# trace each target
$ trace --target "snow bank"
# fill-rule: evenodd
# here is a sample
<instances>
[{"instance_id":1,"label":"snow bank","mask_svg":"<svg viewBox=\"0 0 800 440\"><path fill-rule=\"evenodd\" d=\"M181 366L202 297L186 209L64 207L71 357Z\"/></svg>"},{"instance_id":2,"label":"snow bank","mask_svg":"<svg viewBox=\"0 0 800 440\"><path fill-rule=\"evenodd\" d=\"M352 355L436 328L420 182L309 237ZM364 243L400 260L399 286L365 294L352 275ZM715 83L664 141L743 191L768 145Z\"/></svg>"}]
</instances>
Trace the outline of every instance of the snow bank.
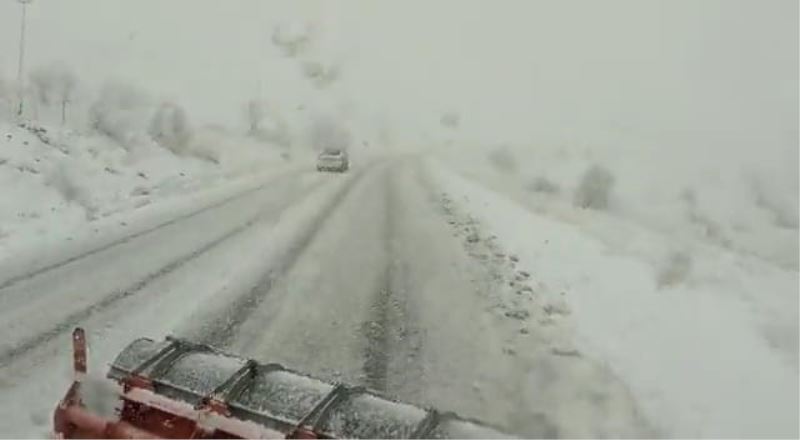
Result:
<instances>
[{"instance_id":1,"label":"snow bank","mask_svg":"<svg viewBox=\"0 0 800 440\"><path fill-rule=\"evenodd\" d=\"M739 248L719 245L712 240L700 240L682 248L674 235L648 226L659 225L653 215L647 223L633 205L629 219L615 212L591 211L556 202L550 206L530 200L530 195L511 193L503 195L455 173L432 166L442 188L489 229L506 249L519 255L519 266L528 269L543 295L561 295L573 311L572 317L581 351L606 362L629 386L651 423L666 436L691 437L796 437L798 433L798 270L784 268L767 259L739 252ZM565 160L560 168L534 167L531 176L548 170L547 178L569 187L578 179L566 179L570 164L573 178L582 167ZM682 221L689 231L679 230L681 238L699 236L686 220L674 215L656 202L670 198L666 195L652 204L667 217L660 225L678 227ZM617 194L616 203L633 200L631 192ZM764 234L777 233L780 227L771 225ZM713 194L719 187L697 189ZM741 239L732 243L745 247L747 243ZM546 192L542 197L561 197Z\"/></svg>"}]
</instances>

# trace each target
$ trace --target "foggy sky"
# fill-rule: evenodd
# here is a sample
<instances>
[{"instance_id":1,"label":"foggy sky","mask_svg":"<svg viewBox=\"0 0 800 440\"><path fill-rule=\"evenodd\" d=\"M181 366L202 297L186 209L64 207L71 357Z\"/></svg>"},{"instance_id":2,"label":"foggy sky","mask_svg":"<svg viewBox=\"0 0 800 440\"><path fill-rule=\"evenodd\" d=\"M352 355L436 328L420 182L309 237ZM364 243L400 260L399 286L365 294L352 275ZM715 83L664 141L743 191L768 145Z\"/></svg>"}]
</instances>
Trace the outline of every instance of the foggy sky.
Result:
<instances>
[{"instance_id":1,"label":"foggy sky","mask_svg":"<svg viewBox=\"0 0 800 440\"><path fill-rule=\"evenodd\" d=\"M310 101L366 124L386 120L410 133L433 128L442 112L452 109L462 112L462 136L490 141L524 141L547 136L583 141L612 141L617 136L633 139L676 139L745 140L782 152L797 149L798 3L793 0L641 0L587 1L488 0L386 1L352 0L329 2L254 0L35 0L29 11L29 68L59 59L68 62L86 83L118 77L138 84L156 95L184 103L195 120L239 124L241 102L259 94L287 111ZM323 94L299 78L298 67L268 43L275 23L309 21L317 27L319 40L314 50L315 58L341 63L343 82ZM0 5L0 72L7 78L15 77L20 7L12 0L1 0Z\"/></svg>"}]
</instances>

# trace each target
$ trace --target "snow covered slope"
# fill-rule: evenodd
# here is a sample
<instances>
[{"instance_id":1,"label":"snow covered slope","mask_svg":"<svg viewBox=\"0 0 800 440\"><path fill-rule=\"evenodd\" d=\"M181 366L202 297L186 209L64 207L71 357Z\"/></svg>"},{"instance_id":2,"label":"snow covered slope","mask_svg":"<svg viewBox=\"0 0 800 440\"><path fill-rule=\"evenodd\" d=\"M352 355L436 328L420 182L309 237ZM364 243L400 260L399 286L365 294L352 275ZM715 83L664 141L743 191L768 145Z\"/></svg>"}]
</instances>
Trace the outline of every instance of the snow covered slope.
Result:
<instances>
[{"instance_id":1,"label":"snow covered slope","mask_svg":"<svg viewBox=\"0 0 800 440\"><path fill-rule=\"evenodd\" d=\"M109 218L117 218L122 224L131 211L170 199L174 201L196 191L222 185L249 174L268 172L292 165L275 148L222 133L203 131L195 134L189 153L178 155L152 142L144 142L125 147L101 135L64 129L51 129L26 121L22 126L0 123L0 183L3 189L0 195L0 260L14 257L31 247L48 248L67 245L81 229L95 229Z\"/></svg>"},{"instance_id":2,"label":"snow covered slope","mask_svg":"<svg viewBox=\"0 0 800 440\"><path fill-rule=\"evenodd\" d=\"M768 212L760 218L740 216L745 221L762 221L752 235L769 241L771 234L783 234L775 244L787 250L753 246L735 234L726 244L705 236L689 218L678 217L688 209L668 210L657 196L647 205L625 193L612 199L606 211L572 207L573 179L583 164L570 161L568 153L551 162L502 158L507 152L493 152L495 166L500 163L504 173L471 163L472 178L434 165L442 190L481 225L476 237L496 236L497 242L518 255L519 265L531 273L535 296L554 301L553 310L568 309L580 350L605 362L619 377L624 377L649 420L664 435L682 437L796 437L798 433L798 268L790 258L797 245L796 223L785 227L767 222ZM697 210L713 210L728 203L748 204L735 194L712 207L697 203ZM461 151L458 160L449 155L453 168L464 168L465 155ZM724 194L717 186L697 188L718 197ZM736 221L715 216L724 231ZM649 210L661 212L662 216L637 217ZM671 182L676 192L684 182L676 178ZM625 202L642 204L620 208ZM629 183L619 178L619 187ZM632 193L643 188L626 188Z\"/></svg>"},{"instance_id":3,"label":"snow covered slope","mask_svg":"<svg viewBox=\"0 0 800 440\"><path fill-rule=\"evenodd\" d=\"M439 156L461 172L540 210L603 235L606 240L620 240L607 230L617 221L632 222L670 237L672 251L690 254L695 244L711 245L740 254L753 256L784 268L798 270L798 146L790 143L774 144L768 149L759 149L745 140L706 138L665 140L655 134L642 143L620 138L613 143L587 142L538 142L528 145L500 145L469 148L461 146L438 151ZM597 208L608 215L596 216L573 208L577 205Z\"/></svg>"}]
</instances>

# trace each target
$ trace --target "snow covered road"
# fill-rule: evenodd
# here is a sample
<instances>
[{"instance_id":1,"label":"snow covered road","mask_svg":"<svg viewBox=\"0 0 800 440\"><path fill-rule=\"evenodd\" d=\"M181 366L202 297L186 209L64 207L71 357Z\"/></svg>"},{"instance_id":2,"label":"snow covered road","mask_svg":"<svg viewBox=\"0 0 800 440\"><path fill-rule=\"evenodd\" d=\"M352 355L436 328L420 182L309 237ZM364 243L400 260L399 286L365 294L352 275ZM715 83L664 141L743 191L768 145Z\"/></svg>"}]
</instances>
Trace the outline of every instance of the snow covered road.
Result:
<instances>
[{"instance_id":1,"label":"snow covered road","mask_svg":"<svg viewBox=\"0 0 800 440\"><path fill-rule=\"evenodd\" d=\"M65 362L69 352L64 344L72 327L80 324L90 330L93 358L100 367L109 361L128 339L144 334L160 337L171 332L173 327L200 302L217 291L228 278L232 261L239 262L237 254L251 252L264 246L259 239L277 223L290 206L318 194L323 179L314 173L294 173L269 180L255 189L250 189L209 206L199 206L194 212L101 247L99 251L88 249L45 271L33 269L31 276L12 278L0 292L4 333L0 350L0 398L4 416L0 423L14 434L41 437L44 431L31 431L30 421L48 423L53 400L67 379ZM11 402L31 402L27 409ZM30 414L21 418L17 411Z\"/></svg>"},{"instance_id":2,"label":"snow covered road","mask_svg":"<svg viewBox=\"0 0 800 440\"><path fill-rule=\"evenodd\" d=\"M477 228L474 219L444 194L421 159L410 157L376 162L342 175L295 172L281 175L252 188L169 221L140 231L95 250L87 249L64 262L6 280L0 292L0 318L5 330L0 346L0 422L4 433L26 437L47 435L52 408L69 383L69 331L78 324L88 329L91 346L91 367L97 375L122 347L138 336L160 339L170 334L210 343L230 351L328 379L367 385L390 396L484 420L514 434L528 436L607 437L655 435L626 386L604 364L584 356L572 343L568 307L535 295L528 272L516 266L518 259Z\"/></svg>"},{"instance_id":3,"label":"snow covered road","mask_svg":"<svg viewBox=\"0 0 800 440\"><path fill-rule=\"evenodd\" d=\"M69 333L70 329L87 318L112 307L129 297L146 293L145 289L155 280L178 270L197 257L214 249L222 243L257 223L267 220L285 204L293 200L298 182L291 180L274 184L287 186L281 198L276 198L272 192L266 194L262 191L237 196L207 210L203 209L173 223L169 222L140 234L134 234L97 251L92 250L69 259L63 264L48 266L45 271L37 270L30 275L6 281L0 301L0 319L7 323L8 335L0 344L0 365L5 365L20 355L37 348L55 337ZM30 320L35 315L41 319Z\"/></svg>"}]
</instances>

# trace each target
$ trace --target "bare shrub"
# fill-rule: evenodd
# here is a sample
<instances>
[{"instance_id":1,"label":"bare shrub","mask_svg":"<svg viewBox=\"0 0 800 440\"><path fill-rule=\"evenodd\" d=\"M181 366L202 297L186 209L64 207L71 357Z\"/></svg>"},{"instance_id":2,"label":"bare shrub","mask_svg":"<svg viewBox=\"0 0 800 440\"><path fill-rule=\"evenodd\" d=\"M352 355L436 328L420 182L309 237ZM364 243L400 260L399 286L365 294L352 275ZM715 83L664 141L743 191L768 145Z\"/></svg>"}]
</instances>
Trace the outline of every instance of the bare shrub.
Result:
<instances>
[{"instance_id":1,"label":"bare shrub","mask_svg":"<svg viewBox=\"0 0 800 440\"><path fill-rule=\"evenodd\" d=\"M663 263L658 272L657 279L657 283L659 287L666 287L675 285L686 281L691 271L692 263L691 257L687 252L679 251L670 254Z\"/></svg>"},{"instance_id":2,"label":"bare shrub","mask_svg":"<svg viewBox=\"0 0 800 440\"><path fill-rule=\"evenodd\" d=\"M607 209L611 192L615 183L615 179L612 173L604 167L597 165L593 165L584 174L574 196L574 203L577 207L601 210Z\"/></svg>"},{"instance_id":3,"label":"bare shrub","mask_svg":"<svg viewBox=\"0 0 800 440\"><path fill-rule=\"evenodd\" d=\"M133 86L120 83L108 83L102 88L98 97L89 110L89 116L90 126L99 133L107 136L127 148L142 131L142 125L145 120L146 99L143 93Z\"/></svg>"},{"instance_id":4,"label":"bare shrub","mask_svg":"<svg viewBox=\"0 0 800 440\"><path fill-rule=\"evenodd\" d=\"M185 110L177 104L164 102L160 105L153 116L149 129L150 136L160 145L176 153L182 153L185 149L188 142L191 137L191 130Z\"/></svg>"},{"instance_id":5,"label":"bare shrub","mask_svg":"<svg viewBox=\"0 0 800 440\"><path fill-rule=\"evenodd\" d=\"M322 62L314 61L307 61L302 64L302 70L305 77L316 87L322 89L336 82L340 77L340 67L336 64L323 64Z\"/></svg>"},{"instance_id":6,"label":"bare shrub","mask_svg":"<svg viewBox=\"0 0 800 440\"><path fill-rule=\"evenodd\" d=\"M500 147L495 149L488 154L488 158L493 167L499 171L505 173L517 173L517 166L516 159L512 152L506 147Z\"/></svg>"},{"instance_id":7,"label":"bare shrub","mask_svg":"<svg viewBox=\"0 0 800 440\"><path fill-rule=\"evenodd\" d=\"M273 30L271 38L272 43L283 52L286 56L295 57L305 51L311 43L313 34L313 30L308 24L294 23L287 23L276 26Z\"/></svg>"},{"instance_id":8,"label":"bare shrub","mask_svg":"<svg viewBox=\"0 0 800 440\"><path fill-rule=\"evenodd\" d=\"M534 192L548 194L558 194L560 191L560 186L543 176L537 176L527 187L529 190Z\"/></svg>"}]
</instances>

